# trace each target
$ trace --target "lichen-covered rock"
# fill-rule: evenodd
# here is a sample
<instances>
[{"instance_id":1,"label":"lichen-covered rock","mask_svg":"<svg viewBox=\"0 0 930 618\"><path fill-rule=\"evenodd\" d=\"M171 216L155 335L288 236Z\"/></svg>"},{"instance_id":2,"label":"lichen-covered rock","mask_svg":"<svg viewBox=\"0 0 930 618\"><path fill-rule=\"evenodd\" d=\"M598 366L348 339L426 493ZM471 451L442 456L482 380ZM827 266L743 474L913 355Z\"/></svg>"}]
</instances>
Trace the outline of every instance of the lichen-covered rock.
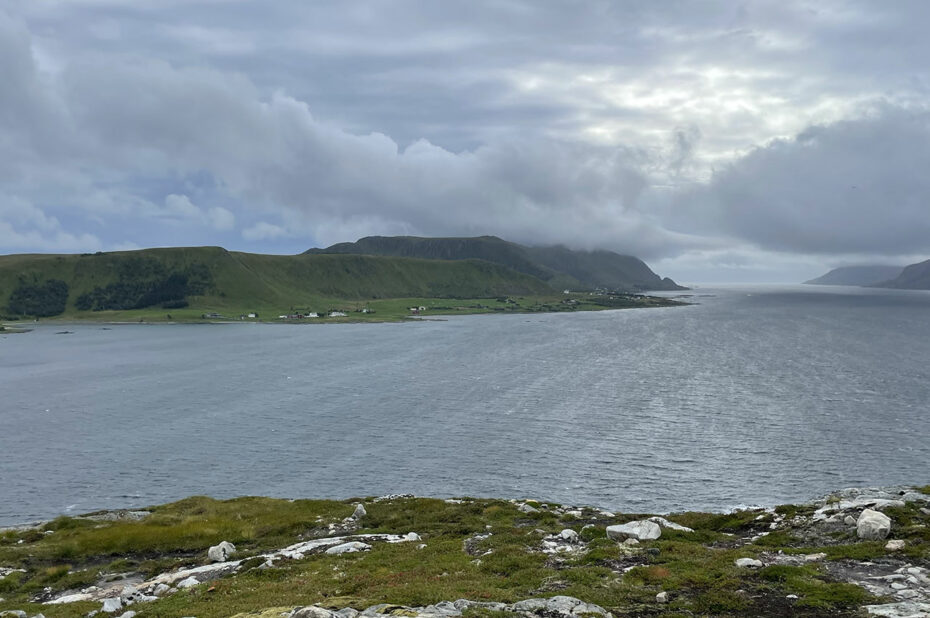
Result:
<instances>
[{"instance_id":1,"label":"lichen-covered rock","mask_svg":"<svg viewBox=\"0 0 930 618\"><path fill-rule=\"evenodd\" d=\"M123 605L122 600L118 597L112 597L104 600L101 610L106 613L114 613L122 609Z\"/></svg>"},{"instance_id":2,"label":"lichen-covered rock","mask_svg":"<svg viewBox=\"0 0 930 618\"><path fill-rule=\"evenodd\" d=\"M860 539L869 540L881 540L888 536L891 529L892 521L889 517L878 511L870 509L864 509L857 520L857 534Z\"/></svg>"},{"instance_id":3,"label":"lichen-covered rock","mask_svg":"<svg viewBox=\"0 0 930 618\"><path fill-rule=\"evenodd\" d=\"M735 565L740 568L759 568L763 567L763 563L757 559L747 558L740 558L735 561Z\"/></svg>"},{"instance_id":4,"label":"lichen-covered rock","mask_svg":"<svg viewBox=\"0 0 930 618\"><path fill-rule=\"evenodd\" d=\"M363 551L367 551L371 549L371 545L361 542L355 541L345 543L331 547L324 552L327 554L338 554L351 553Z\"/></svg>"},{"instance_id":5,"label":"lichen-covered rock","mask_svg":"<svg viewBox=\"0 0 930 618\"><path fill-rule=\"evenodd\" d=\"M661 535L661 528L657 523L647 520L639 520L624 524L608 526L606 532L608 538L620 541L631 538L641 541L658 539Z\"/></svg>"},{"instance_id":6,"label":"lichen-covered rock","mask_svg":"<svg viewBox=\"0 0 930 618\"><path fill-rule=\"evenodd\" d=\"M208 557L211 562L226 562L230 557L236 553L236 548L231 542L223 541L215 546L210 547L208 550Z\"/></svg>"}]
</instances>

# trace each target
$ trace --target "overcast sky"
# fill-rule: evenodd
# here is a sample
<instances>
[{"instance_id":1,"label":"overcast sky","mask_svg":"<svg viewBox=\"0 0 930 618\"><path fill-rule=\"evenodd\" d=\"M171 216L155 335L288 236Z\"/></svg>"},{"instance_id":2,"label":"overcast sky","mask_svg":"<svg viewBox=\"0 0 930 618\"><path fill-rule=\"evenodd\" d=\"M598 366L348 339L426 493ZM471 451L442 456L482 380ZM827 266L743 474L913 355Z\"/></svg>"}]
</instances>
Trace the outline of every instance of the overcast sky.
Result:
<instances>
[{"instance_id":1,"label":"overcast sky","mask_svg":"<svg viewBox=\"0 0 930 618\"><path fill-rule=\"evenodd\" d=\"M5 0L0 3L0 253L97 251L154 246L213 245L255 252L292 253L368 235L496 235L519 242L609 249L642 257L660 274L687 282L803 280L839 264L916 262L930 256L930 2L738 1L379 1Z\"/></svg>"}]
</instances>

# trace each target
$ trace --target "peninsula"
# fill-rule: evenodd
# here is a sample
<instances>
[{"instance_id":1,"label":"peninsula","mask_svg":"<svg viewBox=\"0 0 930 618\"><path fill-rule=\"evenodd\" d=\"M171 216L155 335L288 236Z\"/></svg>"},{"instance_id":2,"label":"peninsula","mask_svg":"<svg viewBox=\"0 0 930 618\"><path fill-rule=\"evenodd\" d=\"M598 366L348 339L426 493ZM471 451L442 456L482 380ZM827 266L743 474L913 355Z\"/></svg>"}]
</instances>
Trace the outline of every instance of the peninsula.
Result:
<instances>
[{"instance_id":1,"label":"peninsula","mask_svg":"<svg viewBox=\"0 0 930 618\"><path fill-rule=\"evenodd\" d=\"M680 305L674 300L643 295L644 291L684 289L668 279L661 279L638 259L609 252L579 252L559 247L543 249L524 247L492 237L464 239L401 239L364 239L350 246L338 246L289 256L240 253L217 247L169 248L73 255L0 255L0 318L7 320L56 318L61 320L148 321L250 320L255 321L385 321L432 315L497 312L569 311Z\"/></svg>"}]
</instances>

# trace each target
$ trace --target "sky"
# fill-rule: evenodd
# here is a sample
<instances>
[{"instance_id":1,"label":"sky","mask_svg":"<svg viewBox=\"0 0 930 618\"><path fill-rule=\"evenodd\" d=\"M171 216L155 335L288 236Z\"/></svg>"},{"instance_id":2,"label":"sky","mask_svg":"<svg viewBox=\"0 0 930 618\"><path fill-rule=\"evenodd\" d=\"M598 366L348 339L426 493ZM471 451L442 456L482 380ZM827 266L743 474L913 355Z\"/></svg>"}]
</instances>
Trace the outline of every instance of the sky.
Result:
<instances>
[{"instance_id":1,"label":"sky","mask_svg":"<svg viewBox=\"0 0 930 618\"><path fill-rule=\"evenodd\" d=\"M219 245L234 250L284 254L372 235L469 236L490 234L525 244L607 249L643 258L657 273L684 282L798 282L844 264L910 264L930 256L930 2L627 0L364 1L112 0L3 0L0 4L0 253L105 251L161 246Z\"/></svg>"}]
</instances>

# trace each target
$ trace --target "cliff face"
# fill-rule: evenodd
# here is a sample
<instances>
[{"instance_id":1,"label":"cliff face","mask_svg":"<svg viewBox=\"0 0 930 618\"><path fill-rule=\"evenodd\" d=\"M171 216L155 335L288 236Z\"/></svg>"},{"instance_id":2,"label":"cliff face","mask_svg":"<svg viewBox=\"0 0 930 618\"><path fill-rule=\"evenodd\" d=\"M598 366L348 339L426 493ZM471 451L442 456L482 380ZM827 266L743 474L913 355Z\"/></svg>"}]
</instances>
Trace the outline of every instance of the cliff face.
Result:
<instances>
[{"instance_id":1,"label":"cliff face","mask_svg":"<svg viewBox=\"0 0 930 618\"><path fill-rule=\"evenodd\" d=\"M904 289L930 290L930 259L905 267L898 276L874 285L874 287L878 287Z\"/></svg>"},{"instance_id":2,"label":"cliff face","mask_svg":"<svg viewBox=\"0 0 930 618\"><path fill-rule=\"evenodd\" d=\"M542 280L554 289L590 289L601 288L626 291L666 290L686 290L670 279L658 277L640 258L603 250L591 251L572 250L563 246L529 247L491 236L465 238L375 237L364 237L353 243L341 243L322 249L309 249L307 254L353 254L449 260L479 259L499 264Z\"/></svg>"},{"instance_id":3,"label":"cliff face","mask_svg":"<svg viewBox=\"0 0 930 618\"><path fill-rule=\"evenodd\" d=\"M836 268L821 276L804 282L805 284L818 285L834 285L867 286L873 285L896 278L904 268L900 266L878 265L861 265Z\"/></svg>"}]
</instances>

